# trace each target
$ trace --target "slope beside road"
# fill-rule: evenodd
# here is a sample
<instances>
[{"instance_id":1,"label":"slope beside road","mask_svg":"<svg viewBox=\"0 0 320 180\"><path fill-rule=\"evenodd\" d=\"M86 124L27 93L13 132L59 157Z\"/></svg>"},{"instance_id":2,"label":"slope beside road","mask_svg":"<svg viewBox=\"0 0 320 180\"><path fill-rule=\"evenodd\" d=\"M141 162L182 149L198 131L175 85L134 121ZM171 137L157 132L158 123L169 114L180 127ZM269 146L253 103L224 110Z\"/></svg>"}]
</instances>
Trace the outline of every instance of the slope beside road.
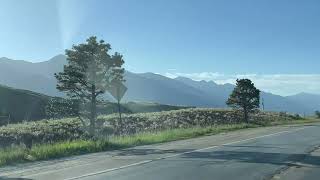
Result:
<instances>
[{"instance_id":1,"label":"slope beside road","mask_svg":"<svg viewBox=\"0 0 320 180\"><path fill-rule=\"evenodd\" d=\"M312 156L311 151L320 144L320 126L314 124L312 125L298 125L248 129L211 136L154 145L143 146L122 150L85 155L62 159L57 160L23 164L15 166L0 168L0 179L16 178L23 179L44 179L48 180L55 179L95 179L132 180L148 179L157 180L167 179L171 180L178 179L194 180L199 179L268 179L274 178L279 173L295 164L306 164L315 167L319 166L320 160L317 156ZM305 161L310 158L315 160L311 161Z\"/></svg>"}]
</instances>

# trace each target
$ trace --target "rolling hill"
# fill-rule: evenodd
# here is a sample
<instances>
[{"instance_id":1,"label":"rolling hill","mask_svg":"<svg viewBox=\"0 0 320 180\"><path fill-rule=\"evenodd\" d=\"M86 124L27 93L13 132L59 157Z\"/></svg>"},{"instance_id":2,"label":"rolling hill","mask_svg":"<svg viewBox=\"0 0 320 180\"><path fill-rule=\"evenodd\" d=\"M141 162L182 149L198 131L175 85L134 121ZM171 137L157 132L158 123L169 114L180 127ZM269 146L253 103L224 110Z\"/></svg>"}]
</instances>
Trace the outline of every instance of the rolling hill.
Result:
<instances>
[{"instance_id":1,"label":"rolling hill","mask_svg":"<svg viewBox=\"0 0 320 180\"><path fill-rule=\"evenodd\" d=\"M51 98L56 98L42 94L33 92L28 90L24 90L12 88L6 86L0 85L0 126L9 123L14 123L24 121L45 119L47 116L45 112L45 108ZM173 110L183 109L189 107L181 106L174 106L155 103L131 102L121 104L121 111L125 113L155 112ZM97 110L99 114L110 114L118 112L118 104L110 102L106 102L99 105Z\"/></svg>"},{"instance_id":2,"label":"rolling hill","mask_svg":"<svg viewBox=\"0 0 320 180\"><path fill-rule=\"evenodd\" d=\"M45 107L50 97L45 95L26 90L15 89L5 86L0 85L0 110L2 118L1 117L0 126L7 122L9 114L10 116L10 123L12 123L23 120L34 120L43 119L45 116Z\"/></svg>"},{"instance_id":3,"label":"rolling hill","mask_svg":"<svg viewBox=\"0 0 320 180\"><path fill-rule=\"evenodd\" d=\"M195 81L184 77L180 77L173 79L158 74L150 73L133 73L127 71L125 75L126 85L128 87L128 91L124 97L124 101L133 101L152 102L164 104L204 107L226 107L225 102L235 85L230 84L219 85L212 81ZM47 61L36 63L18 60L11 60L7 58L0 58L0 83L11 87L30 90L52 96L62 96L64 95L55 89L56 81L52 74L62 71L63 66L66 62L66 58L62 55L58 55ZM317 99L318 95L308 95L309 101L304 100L306 96L297 95L295 96L286 97L275 95L270 93L262 92L262 96L265 102L265 109L272 111L284 111L303 114L310 114L320 107ZM106 99L112 99L110 96L106 95Z\"/></svg>"}]
</instances>

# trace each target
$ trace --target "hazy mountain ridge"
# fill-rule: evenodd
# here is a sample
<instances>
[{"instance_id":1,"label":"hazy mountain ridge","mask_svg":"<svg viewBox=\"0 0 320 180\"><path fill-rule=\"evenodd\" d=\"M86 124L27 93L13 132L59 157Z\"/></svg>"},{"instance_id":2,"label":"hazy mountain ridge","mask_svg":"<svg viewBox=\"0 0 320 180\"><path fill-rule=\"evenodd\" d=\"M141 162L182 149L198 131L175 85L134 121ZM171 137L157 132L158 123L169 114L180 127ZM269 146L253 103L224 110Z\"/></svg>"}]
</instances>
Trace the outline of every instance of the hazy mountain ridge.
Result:
<instances>
[{"instance_id":1,"label":"hazy mountain ridge","mask_svg":"<svg viewBox=\"0 0 320 180\"><path fill-rule=\"evenodd\" d=\"M63 66L66 61L64 55L59 55L54 57L47 61L35 63L30 62L21 60L11 60L7 58L0 58L0 83L7 86L20 89L24 89L41 93L53 96L61 96L62 94L55 88L56 80L54 77L54 73L62 70Z\"/></svg>"},{"instance_id":2,"label":"hazy mountain ridge","mask_svg":"<svg viewBox=\"0 0 320 180\"><path fill-rule=\"evenodd\" d=\"M264 101L264 104L265 110L274 111L279 111L296 112L302 114L306 113L307 114L312 114L317 108L318 107L320 108L320 104L319 106L307 106L305 105L309 102L303 101L296 101L292 98L285 97L261 91L261 99L265 100ZM221 107L226 107L225 103L235 86L236 85L229 84L225 84L219 85L212 81L195 81L188 78L182 77L177 77L176 80L179 80L191 86L196 87L200 89L209 96L212 96Z\"/></svg>"},{"instance_id":3,"label":"hazy mountain ridge","mask_svg":"<svg viewBox=\"0 0 320 180\"><path fill-rule=\"evenodd\" d=\"M128 91L124 98L124 101L143 101L154 102L163 104L182 105L204 107L226 107L225 103L229 95L235 86L230 84L219 85L212 81L196 81L183 77L179 77L172 79L158 74L150 73L133 73L127 71L125 74L126 84ZM63 65L66 64L66 57L63 55L58 55L46 61L34 63L18 60L11 60L7 58L0 58L0 83L14 88L25 89L53 96L61 96L64 95L56 90L56 80L52 74L63 70ZM301 114L305 113L310 114L320 108L320 95L313 95L304 93L285 97L276 95L269 93L262 92L262 96L265 102L265 110L296 112ZM105 96L110 98L108 95Z\"/></svg>"},{"instance_id":4,"label":"hazy mountain ridge","mask_svg":"<svg viewBox=\"0 0 320 180\"><path fill-rule=\"evenodd\" d=\"M297 95L287 96L286 98L292 101L296 102L300 104L303 104L307 109L311 109L312 111L313 112L320 109L320 95L316 94L307 93L301 92L303 93L295 94Z\"/></svg>"},{"instance_id":5,"label":"hazy mountain ridge","mask_svg":"<svg viewBox=\"0 0 320 180\"><path fill-rule=\"evenodd\" d=\"M137 74L129 72L126 72L125 76L126 80L126 86L128 87L128 91L124 98L126 100L148 101L153 102L168 104L193 106L206 107L212 106L212 100L209 99L201 95L201 91L195 88L189 86L181 82L171 79L167 77L155 74L149 73L145 73Z\"/></svg>"}]
</instances>

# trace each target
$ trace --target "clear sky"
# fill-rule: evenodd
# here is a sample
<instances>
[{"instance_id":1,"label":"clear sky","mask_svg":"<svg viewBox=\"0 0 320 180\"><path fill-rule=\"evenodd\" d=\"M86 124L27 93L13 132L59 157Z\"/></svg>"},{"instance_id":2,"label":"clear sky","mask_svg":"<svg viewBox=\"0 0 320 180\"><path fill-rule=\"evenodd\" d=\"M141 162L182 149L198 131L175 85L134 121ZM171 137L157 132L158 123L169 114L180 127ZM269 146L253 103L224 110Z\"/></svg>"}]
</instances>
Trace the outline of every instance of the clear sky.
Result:
<instances>
[{"instance_id":1,"label":"clear sky","mask_svg":"<svg viewBox=\"0 0 320 180\"><path fill-rule=\"evenodd\" d=\"M258 78L274 78L281 75L289 76L291 81L302 77L301 82L320 80L320 0L314 0L303 1L299 0L58 0L0 0L0 57L4 56L10 58L27 60L35 62L46 60L58 54L62 54L66 48L70 48L72 44L81 42L91 35L95 35L105 40L111 44L114 51L118 51L124 55L127 69L134 72L154 72L173 77L179 75L183 75L196 79L218 80L222 83L228 82L238 76L254 76ZM289 87L289 90L266 89L283 95L297 93L304 89L308 92L317 93L320 89L320 83L314 82L313 87L308 91L309 87L298 90L294 87Z\"/></svg>"}]
</instances>

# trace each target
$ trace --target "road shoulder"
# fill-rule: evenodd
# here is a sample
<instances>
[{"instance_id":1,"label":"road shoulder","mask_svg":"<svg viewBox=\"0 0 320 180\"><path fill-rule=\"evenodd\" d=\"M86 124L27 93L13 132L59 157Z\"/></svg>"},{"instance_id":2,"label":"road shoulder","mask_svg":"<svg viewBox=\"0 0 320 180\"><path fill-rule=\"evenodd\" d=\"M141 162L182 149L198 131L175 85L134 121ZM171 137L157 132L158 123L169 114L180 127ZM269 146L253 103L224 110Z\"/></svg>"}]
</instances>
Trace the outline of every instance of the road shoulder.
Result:
<instances>
[{"instance_id":1,"label":"road shoulder","mask_svg":"<svg viewBox=\"0 0 320 180\"><path fill-rule=\"evenodd\" d=\"M272 180L306 180L304 179L313 180L318 180L320 176L320 162L318 161L320 158L320 147L318 146L309 151L300 163L292 162L289 166L284 169L277 174L273 176Z\"/></svg>"}]
</instances>

